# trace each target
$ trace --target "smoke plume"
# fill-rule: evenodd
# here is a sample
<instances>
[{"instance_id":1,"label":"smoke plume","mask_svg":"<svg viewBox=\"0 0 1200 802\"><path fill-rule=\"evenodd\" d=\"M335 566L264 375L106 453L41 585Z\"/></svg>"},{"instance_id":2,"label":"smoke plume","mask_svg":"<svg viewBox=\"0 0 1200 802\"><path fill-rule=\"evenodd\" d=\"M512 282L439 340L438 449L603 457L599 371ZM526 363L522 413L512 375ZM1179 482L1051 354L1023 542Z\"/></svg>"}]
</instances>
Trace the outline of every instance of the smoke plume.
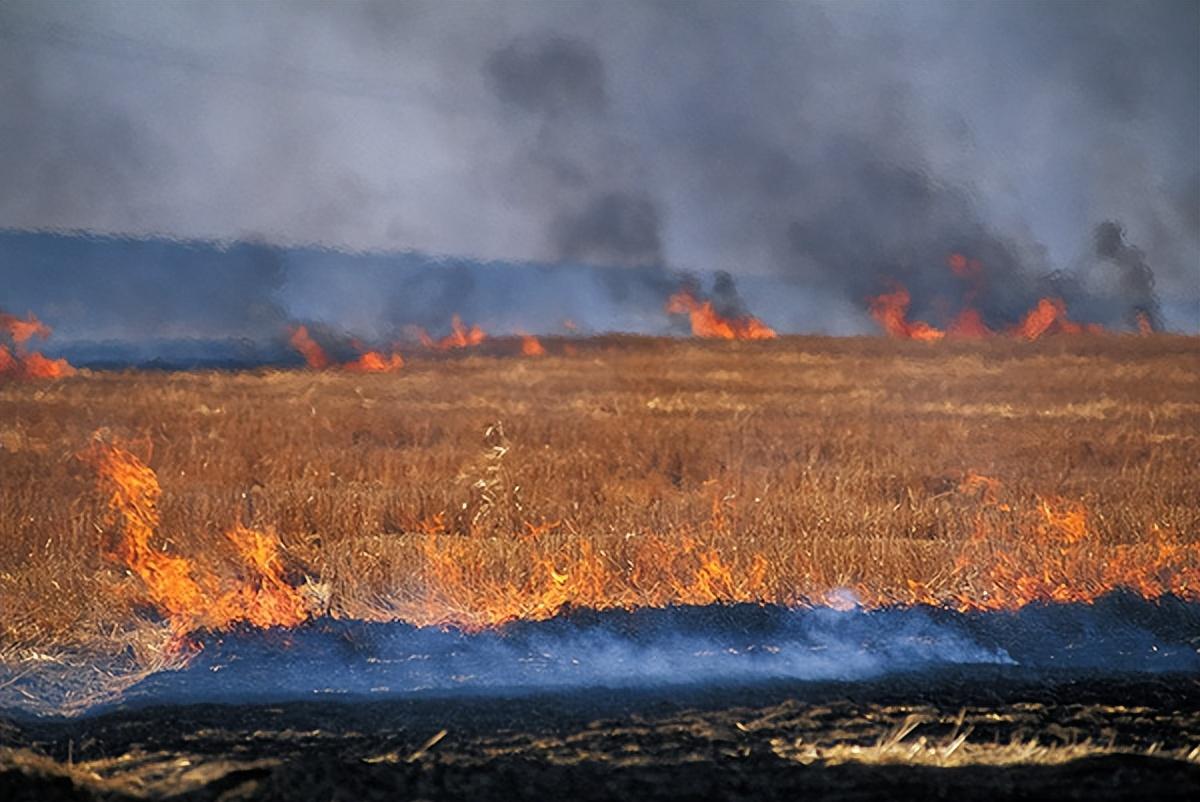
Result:
<instances>
[{"instance_id":1,"label":"smoke plume","mask_svg":"<svg viewBox=\"0 0 1200 802\"><path fill-rule=\"evenodd\" d=\"M602 305L629 304L631 322L648 320L679 271L731 273L744 289L770 279L768 300L786 294L781 330L869 331L866 298L899 281L912 291L912 316L938 323L970 288L988 326L1011 324L1049 282L1078 294L1077 302L1114 325L1140 310L1158 326L1200 330L1200 92L1200 6L1189 0L1071 3L676 3L649 2L456 4L404 2L145 5L124 0L51 4L14 0L0 9L0 228L151 238L135 263L108 275L155 326L180 328L203 303L220 324L243 330L278 315L271 305L285 298L284 317L307 318L331 287L362 286L352 259L336 266L313 297L277 271L154 262L155 241L268 242L281 249L316 246L341 252L450 255L452 264L535 263L558 291L603 293ZM473 289L461 271L410 286L362 287L376 318L327 321L377 330L444 318L449 298ZM583 299L552 297L534 283L510 293L532 321ZM986 266L982 286L968 288L944 266L949 253L962 253ZM598 280L550 281L552 271L579 263L614 268ZM0 262L6 285L31 269L6 244Z\"/></svg>"}]
</instances>

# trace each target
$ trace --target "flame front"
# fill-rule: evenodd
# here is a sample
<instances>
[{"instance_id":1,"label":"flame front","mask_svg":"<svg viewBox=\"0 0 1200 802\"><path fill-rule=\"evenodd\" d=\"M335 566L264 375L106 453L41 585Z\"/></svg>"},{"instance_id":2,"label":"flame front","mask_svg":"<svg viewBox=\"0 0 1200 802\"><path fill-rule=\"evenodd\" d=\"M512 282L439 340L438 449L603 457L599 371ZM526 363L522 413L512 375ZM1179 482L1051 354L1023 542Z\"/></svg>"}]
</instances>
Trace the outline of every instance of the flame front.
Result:
<instances>
[{"instance_id":1,"label":"flame front","mask_svg":"<svg viewBox=\"0 0 1200 802\"><path fill-rule=\"evenodd\" d=\"M895 605L931 605L959 610L1015 610L1030 604L1056 602L1089 603L1114 590L1125 589L1153 599L1169 594L1200 601L1200 544L1154 526L1147 542L1106 547L1091 530L1086 509L1079 502L1039 497L1031 510L999 503L1000 482L989 477L969 473L959 492L981 501L975 533L964 541L956 559L941 571L942 581L931 585L910 578L899 586L872 585L869 576L841 577L810 553L800 552L794 564L784 564L741 543L735 549L721 503L715 503L712 521L699 532L638 536L619 558L586 540L567 542L551 537L516 537L524 571L504 567L492 540L448 533L439 518L423 525L419 543L423 582L420 599L394 602L379 618L386 621L397 617L418 625L458 626L473 631L516 620L547 619L567 606L597 609L655 607L683 604L770 603L791 606L846 603L838 588L849 588L857 602L867 608Z\"/></svg>"},{"instance_id":2,"label":"flame front","mask_svg":"<svg viewBox=\"0 0 1200 802\"><path fill-rule=\"evenodd\" d=\"M352 373L385 373L399 371L404 365L403 356L395 351L385 356L382 352L371 350L363 350L356 341L355 345L362 353L356 358L337 366L322 346L313 339L304 324L293 327L288 341L304 358L307 366L313 370L323 370L333 367Z\"/></svg>"},{"instance_id":3,"label":"flame front","mask_svg":"<svg viewBox=\"0 0 1200 802\"><path fill-rule=\"evenodd\" d=\"M223 577L202 562L167 553L153 544L160 525L159 503L162 492L155 472L134 454L120 447L96 441L82 457L97 469L100 490L106 498L107 522L115 539L106 556L123 565L140 579L148 601L165 617L180 644L190 632L205 628L224 629L241 622L259 627L295 626L310 616L299 592L284 580L278 554L280 545L276 536L235 525L225 535L244 568L238 577Z\"/></svg>"},{"instance_id":4,"label":"flame front","mask_svg":"<svg viewBox=\"0 0 1200 802\"><path fill-rule=\"evenodd\" d=\"M520 336L522 340L521 351L524 356L531 357L545 356L546 352L544 347L536 336L524 334Z\"/></svg>"},{"instance_id":5,"label":"flame front","mask_svg":"<svg viewBox=\"0 0 1200 802\"><path fill-rule=\"evenodd\" d=\"M331 361L324 349L311 337L306 326L300 325L292 328L289 340L290 344L303 356L308 367L314 370L323 370L330 366Z\"/></svg>"},{"instance_id":6,"label":"flame front","mask_svg":"<svg viewBox=\"0 0 1200 802\"><path fill-rule=\"evenodd\" d=\"M30 312L25 319L0 311L0 337L7 338L11 343L11 347L0 340L0 378L31 379L54 379L72 375L76 372L66 359L51 359L38 352L28 352L26 346L29 340L36 336L44 340L50 336L52 330Z\"/></svg>"},{"instance_id":7,"label":"flame front","mask_svg":"<svg viewBox=\"0 0 1200 802\"><path fill-rule=\"evenodd\" d=\"M953 252L947 259L947 266L956 277L970 283L964 294L962 309L944 330L923 321L909 321L907 316L912 297L906 287L898 286L892 291L869 298L869 311L888 337L932 342L944 339L985 339L1001 333L989 327L973 303L983 290L984 269L981 261ZM1043 297L1006 334L1032 342L1047 334L1098 334L1106 332L1104 327L1097 324L1075 322L1068 317L1065 301L1059 298ZM1144 333L1142 318L1138 318L1138 326ZM1149 326L1149 317L1144 318Z\"/></svg>"},{"instance_id":8,"label":"flame front","mask_svg":"<svg viewBox=\"0 0 1200 802\"><path fill-rule=\"evenodd\" d=\"M786 561L759 551L735 530L732 503L714 496L711 520L697 530L627 537L619 554L584 539L563 536L559 522L530 525L507 540L448 532L440 515L423 522L408 535L415 550L416 588L376 604L329 608L333 616L479 629L514 621L550 618L568 606L602 609L726 603L770 603L792 606L843 603L847 587L864 607L928 604L960 610L1014 610L1031 603L1060 602L1087 603L1121 587L1154 599L1168 594L1200 601L1200 543L1154 524L1140 543L1108 545L1099 541L1080 502L1043 497L1030 506L1000 503L1001 483L989 477L969 472L957 491L980 504L974 532L963 540L956 560L933 573L938 581L873 582L868 565L859 577L843 575L806 549ZM161 489L153 469L127 450L97 441L84 456L96 468L108 508L107 526L114 540L107 553L139 579L146 598L168 622L180 643L194 630L226 628L241 623L259 627L298 625L312 615L302 592L286 580L276 535L237 524L225 534L241 570L236 576L223 575L204 561L171 554L154 544L160 525Z\"/></svg>"},{"instance_id":9,"label":"flame front","mask_svg":"<svg viewBox=\"0 0 1200 802\"><path fill-rule=\"evenodd\" d=\"M1080 502L1038 497L1031 527L1012 527L1013 509L997 503L994 496L986 496L974 535L968 540L954 567L960 586L952 601L960 609L1015 609L1038 602L1088 603L1120 587L1154 600L1169 594L1191 600L1200 599L1200 542L1189 542L1155 524L1150 525L1148 535L1142 542L1105 547L1090 527L1087 510Z\"/></svg>"},{"instance_id":10,"label":"flame front","mask_svg":"<svg viewBox=\"0 0 1200 802\"><path fill-rule=\"evenodd\" d=\"M447 350L469 348L479 345L487 339L486 333L479 325L465 326L460 315L454 314L451 321L451 333L440 340L435 340L424 330L417 327L417 333L421 342L425 347L443 351Z\"/></svg>"},{"instance_id":11,"label":"flame front","mask_svg":"<svg viewBox=\"0 0 1200 802\"><path fill-rule=\"evenodd\" d=\"M354 373L385 373L397 371L403 367L404 361L399 353L393 352L385 357L381 352L373 351L367 351L356 359L341 365L342 369Z\"/></svg>"},{"instance_id":12,"label":"flame front","mask_svg":"<svg viewBox=\"0 0 1200 802\"><path fill-rule=\"evenodd\" d=\"M758 340L773 339L777 337L777 333L756 317L750 316L729 318L718 315L711 300L701 301L685 288L669 297L664 310L671 315L688 314L693 336L710 339L743 340Z\"/></svg>"},{"instance_id":13,"label":"flame front","mask_svg":"<svg viewBox=\"0 0 1200 802\"><path fill-rule=\"evenodd\" d=\"M907 289L899 287L892 292L883 294L870 299L870 311L872 315L888 335L895 338L925 341L934 341L942 339L946 333L922 321L907 321L907 311L911 301L911 297Z\"/></svg>"}]
</instances>

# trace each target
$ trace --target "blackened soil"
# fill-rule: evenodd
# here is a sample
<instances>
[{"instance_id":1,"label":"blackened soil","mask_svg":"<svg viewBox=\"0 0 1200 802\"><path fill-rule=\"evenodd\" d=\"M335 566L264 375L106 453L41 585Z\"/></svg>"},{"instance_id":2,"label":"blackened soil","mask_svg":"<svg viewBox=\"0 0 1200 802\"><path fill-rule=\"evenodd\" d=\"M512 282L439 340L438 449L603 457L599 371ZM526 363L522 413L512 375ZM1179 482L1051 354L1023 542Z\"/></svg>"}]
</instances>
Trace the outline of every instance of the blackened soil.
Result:
<instances>
[{"instance_id":1,"label":"blackened soil","mask_svg":"<svg viewBox=\"0 0 1200 802\"><path fill-rule=\"evenodd\" d=\"M293 702L279 705L200 705L119 710L75 720L0 718L0 799L354 800L429 799L518 800L678 799L791 800L814 796L835 799L949 798L957 799L1200 799L1200 766L1179 756L1200 744L1200 677L1193 675L1023 675L1000 667L966 673L893 677L876 683L770 683L748 688L681 688L646 691L576 691L571 694ZM908 724L905 742L948 743L961 732L971 745L1037 741L1044 746L1116 746L1122 754L1090 754L1053 766L1031 759L995 766L975 764L934 767L908 763L838 762L820 757L839 745L871 746L894 736Z\"/></svg>"}]
</instances>

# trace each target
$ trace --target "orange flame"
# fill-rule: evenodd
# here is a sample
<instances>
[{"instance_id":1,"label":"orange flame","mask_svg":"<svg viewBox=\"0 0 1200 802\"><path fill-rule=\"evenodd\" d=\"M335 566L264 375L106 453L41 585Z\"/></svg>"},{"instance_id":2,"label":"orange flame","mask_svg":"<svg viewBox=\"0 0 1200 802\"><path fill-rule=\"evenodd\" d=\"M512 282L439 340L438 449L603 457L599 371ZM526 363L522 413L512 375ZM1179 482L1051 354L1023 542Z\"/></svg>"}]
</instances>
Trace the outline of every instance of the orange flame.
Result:
<instances>
[{"instance_id":1,"label":"orange flame","mask_svg":"<svg viewBox=\"0 0 1200 802\"><path fill-rule=\"evenodd\" d=\"M1017 513L1008 506L995 504L994 496L984 500L994 511L982 511L978 518L976 531L956 562L955 571L965 583L968 592L958 592L954 604L961 609L1015 609L1034 602L1090 602L1120 587L1152 599L1171 594L1188 599L1200 599L1200 542L1189 542L1152 524L1147 540L1105 548L1089 526L1087 510L1081 503L1058 499L1038 498L1036 516L1030 528L1013 527L1011 519Z\"/></svg>"},{"instance_id":2,"label":"orange flame","mask_svg":"<svg viewBox=\"0 0 1200 802\"><path fill-rule=\"evenodd\" d=\"M314 370L323 370L334 366L351 373L384 373L397 371L403 367L404 363L403 357L399 353L393 352L387 356L377 351L365 351L355 359L337 366L323 348L312 338L304 324L292 328L289 342L304 358L308 367ZM356 340L355 347L361 349Z\"/></svg>"},{"instance_id":3,"label":"orange flame","mask_svg":"<svg viewBox=\"0 0 1200 802\"><path fill-rule=\"evenodd\" d=\"M38 352L27 352L24 345L35 336L45 339L51 335L51 329L30 313L23 319L0 311L0 333L6 336L14 346L10 348L0 341L0 378L35 379L51 379L74 375L75 369L64 359L51 359Z\"/></svg>"},{"instance_id":4,"label":"orange flame","mask_svg":"<svg viewBox=\"0 0 1200 802\"><path fill-rule=\"evenodd\" d=\"M1145 311L1138 310L1135 317L1137 330L1140 336L1149 336L1153 334L1155 330L1151 318Z\"/></svg>"},{"instance_id":5,"label":"orange flame","mask_svg":"<svg viewBox=\"0 0 1200 802\"><path fill-rule=\"evenodd\" d=\"M991 336L995 333L987 326L978 310L972 307L965 307L948 327L946 333L948 337L958 339L983 339Z\"/></svg>"},{"instance_id":6,"label":"orange flame","mask_svg":"<svg viewBox=\"0 0 1200 802\"><path fill-rule=\"evenodd\" d=\"M364 353L356 359L341 365L342 369L354 373L384 373L397 371L403 367L404 361L399 353L393 352L385 357L382 353L375 351L369 351Z\"/></svg>"},{"instance_id":7,"label":"orange flame","mask_svg":"<svg viewBox=\"0 0 1200 802\"><path fill-rule=\"evenodd\" d=\"M451 333L440 340L435 340L424 330L417 327L417 333L421 342L425 347L440 350L447 350L474 347L486 340L487 335L482 328L477 325L466 327L458 314L453 314L451 322Z\"/></svg>"},{"instance_id":8,"label":"orange flame","mask_svg":"<svg viewBox=\"0 0 1200 802\"><path fill-rule=\"evenodd\" d=\"M549 618L567 606L628 609L678 604L771 603L787 605L844 604L834 589L847 583L811 555L801 555L792 571L743 544L724 553L717 544L728 541L729 524L717 503L705 534L639 535L628 552L616 560L586 540L555 545L534 537L518 538L527 569L514 575L498 568L493 546L488 539L449 535L440 518L425 526L419 540L424 582L420 600L392 607L389 613L419 625L453 625L472 630L500 625L510 621ZM1200 545L1154 527L1148 542L1105 547L1090 527L1086 509L1079 503L1040 497L1032 511L999 503L1000 483L989 477L970 472L958 490L981 501L977 527L937 587L911 579L887 590L849 582L860 603L867 607L925 604L961 610L1016 609L1032 603L1059 602L1089 603L1120 587L1153 599L1168 594L1200 600Z\"/></svg>"},{"instance_id":9,"label":"orange flame","mask_svg":"<svg viewBox=\"0 0 1200 802\"><path fill-rule=\"evenodd\" d=\"M929 342L939 340L946 336L944 332L922 321L907 321L907 311L912 298L905 287L899 287L892 292L879 295L870 300L870 311L872 315L889 336L899 339L909 339Z\"/></svg>"},{"instance_id":10,"label":"orange flame","mask_svg":"<svg viewBox=\"0 0 1200 802\"><path fill-rule=\"evenodd\" d=\"M22 361L22 369L25 377L32 379L53 379L74 375L75 370L65 358L51 359L37 352L26 354ZM0 373L4 373L1 368Z\"/></svg>"},{"instance_id":11,"label":"orange flame","mask_svg":"<svg viewBox=\"0 0 1200 802\"><path fill-rule=\"evenodd\" d=\"M292 329L289 338L290 343L303 357L308 367L314 370L323 370L330 366L331 361L324 349L310 336L306 326L298 325Z\"/></svg>"},{"instance_id":12,"label":"orange flame","mask_svg":"<svg viewBox=\"0 0 1200 802\"><path fill-rule=\"evenodd\" d=\"M610 559L587 539L570 546L549 547L529 538L523 541L531 559L525 577L513 583L495 577L489 551L482 540L429 532L421 540L424 586L421 600L398 608L401 618L418 625L451 625L473 630L496 626L515 620L544 620L571 606L597 609L659 607L674 604L702 604L764 601L772 595L766 581L768 562L762 555L755 555L744 565L726 560L716 549L686 537L675 540L646 536L640 543L626 572L617 571Z\"/></svg>"},{"instance_id":13,"label":"orange flame","mask_svg":"<svg viewBox=\"0 0 1200 802\"><path fill-rule=\"evenodd\" d=\"M701 301L685 288L672 295L666 303L665 310L668 314L677 315L685 314L689 315L691 329L693 336L711 339L744 340L758 340L773 339L777 337L776 332L756 317L726 318L716 312L711 301Z\"/></svg>"},{"instance_id":14,"label":"orange flame","mask_svg":"<svg viewBox=\"0 0 1200 802\"><path fill-rule=\"evenodd\" d=\"M951 253L947 258L947 264L953 274L960 278L969 279L975 281L981 278L983 271L983 265L980 260L968 257L960 253Z\"/></svg>"},{"instance_id":15,"label":"orange flame","mask_svg":"<svg viewBox=\"0 0 1200 802\"><path fill-rule=\"evenodd\" d=\"M985 268L981 261L956 252L948 255L946 264L954 275L971 283L964 296L964 306L944 331L922 321L909 321L906 316L912 298L905 287L899 286L893 291L870 298L869 308L872 315L887 335L894 338L936 341L948 337L954 339L985 339L997 334L985 322L973 304L980 291ZM1068 317L1065 304L1061 299L1047 297L1040 300L1008 333L1033 342L1048 333L1075 334L1098 334L1106 331L1102 326L1095 324L1079 324ZM1143 315L1139 312L1138 329L1144 331ZM1149 319L1145 317L1145 324L1149 326Z\"/></svg>"},{"instance_id":16,"label":"orange flame","mask_svg":"<svg viewBox=\"0 0 1200 802\"><path fill-rule=\"evenodd\" d=\"M4 331L15 344L22 345L35 336L45 339L51 334L51 330L30 312L24 320L8 313L0 312L0 330Z\"/></svg>"},{"instance_id":17,"label":"orange flame","mask_svg":"<svg viewBox=\"0 0 1200 802\"><path fill-rule=\"evenodd\" d=\"M442 514L414 526L420 581L412 597L391 599L382 607L358 608L355 615L374 620L402 620L418 625L455 625L472 631L516 620L546 619L571 606L605 609L717 603L844 604L835 588L851 588L863 606L927 604L962 610L1015 609L1036 602L1088 603L1120 587L1153 599L1169 594L1200 601L1200 542L1154 524L1140 543L1104 544L1092 529L1086 508L1079 502L1038 496L1034 506L1000 503L1004 488L998 480L971 471L962 481L957 492L979 501L975 528L935 584L909 579L897 586L873 588L833 570L819 556L804 550L790 566L754 549L753 540L738 537L733 501L715 495L710 521L696 530L631 536L618 556L586 540L548 536L561 522L530 524L508 541L448 533ZM294 626L312 615L298 590L285 579L277 536L237 524L225 535L243 567L238 577L223 576L203 563L156 548L161 491L156 475L143 461L121 448L97 442L85 455L98 471L116 541L107 556L127 566L143 585L148 600L163 614L181 642L193 631L245 623L258 627Z\"/></svg>"},{"instance_id":18,"label":"orange flame","mask_svg":"<svg viewBox=\"0 0 1200 802\"><path fill-rule=\"evenodd\" d=\"M1030 310L1017 327L1017 333L1022 337L1028 340L1036 340L1048 331L1058 320L1066 318L1065 306L1061 300L1048 298L1041 298L1034 309Z\"/></svg>"},{"instance_id":19,"label":"orange flame","mask_svg":"<svg viewBox=\"0 0 1200 802\"><path fill-rule=\"evenodd\" d=\"M524 356L533 357L543 356L547 353L537 337L533 335L521 335L522 339L521 351Z\"/></svg>"},{"instance_id":20,"label":"orange flame","mask_svg":"<svg viewBox=\"0 0 1200 802\"><path fill-rule=\"evenodd\" d=\"M18 372L20 365L17 359L9 349L4 345L0 343L0 377L7 375L14 375Z\"/></svg>"},{"instance_id":21,"label":"orange flame","mask_svg":"<svg viewBox=\"0 0 1200 802\"><path fill-rule=\"evenodd\" d=\"M1080 324L1069 319L1064 301L1057 298L1041 298L1035 308L1029 311L1015 329L1016 335L1030 341L1036 340L1048 333L1059 333L1071 335L1084 333L1099 334L1106 330L1098 324Z\"/></svg>"},{"instance_id":22,"label":"orange flame","mask_svg":"<svg viewBox=\"0 0 1200 802\"><path fill-rule=\"evenodd\" d=\"M869 302L870 313L888 336L898 339L907 339L933 342L948 337L956 339L984 339L996 334L983 320L978 310L971 306L964 307L944 331L923 321L909 321L906 314L912 298L906 288L899 287L893 291L872 297ZM1069 319L1064 301L1056 298L1042 298L1009 333L1032 342L1049 333L1074 334L1100 334L1106 332L1103 326L1091 323L1081 324Z\"/></svg>"},{"instance_id":23,"label":"orange flame","mask_svg":"<svg viewBox=\"0 0 1200 802\"><path fill-rule=\"evenodd\" d=\"M294 626L310 616L299 593L283 579L277 537L236 525L225 535L244 565L243 575L233 579L221 577L213 570L183 556L169 554L153 545L160 522L159 503L162 491L154 471L128 450L98 441L81 456L97 468L100 488L106 497L110 524L117 536L107 556L124 565L142 581L148 600L162 613L179 639L201 628L223 629L240 622L259 627Z\"/></svg>"}]
</instances>

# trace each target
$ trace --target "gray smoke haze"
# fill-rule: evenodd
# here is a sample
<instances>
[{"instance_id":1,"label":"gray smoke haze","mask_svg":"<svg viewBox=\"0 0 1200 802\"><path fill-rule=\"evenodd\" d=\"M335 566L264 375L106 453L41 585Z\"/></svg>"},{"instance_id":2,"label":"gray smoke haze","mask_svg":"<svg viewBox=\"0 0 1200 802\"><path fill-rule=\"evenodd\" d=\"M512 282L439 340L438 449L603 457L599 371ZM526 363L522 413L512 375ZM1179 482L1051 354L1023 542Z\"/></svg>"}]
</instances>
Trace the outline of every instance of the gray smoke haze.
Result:
<instances>
[{"instance_id":1,"label":"gray smoke haze","mask_svg":"<svg viewBox=\"0 0 1200 802\"><path fill-rule=\"evenodd\" d=\"M203 648L187 667L146 676L132 655L124 653L104 664L103 679L136 672L142 681L116 696L90 672L64 684L61 667L0 669L0 708L55 713L83 698L101 709L112 701L126 708L153 704L265 702L336 697L489 697L602 689L646 692L677 700L691 689L732 689L784 683L793 699L811 682L860 683L903 674L925 683L996 683L1000 677L1062 681L1070 676L1094 683L1108 675L1159 674L1165 682L1200 671L1200 656L1192 642L1200 606L1169 597L1154 601L1118 591L1089 604L1030 605L1018 611L955 612L939 608L832 609L739 605L681 606L633 610L565 611L551 620L514 622L491 631L465 632L450 628L322 619L283 631L248 630L195 634ZM843 603L853 604L852 592L837 593Z\"/></svg>"},{"instance_id":2,"label":"gray smoke haze","mask_svg":"<svg viewBox=\"0 0 1200 802\"><path fill-rule=\"evenodd\" d=\"M796 300L789 318L769 321L786 331L867 329L864 299L896 280L913 290L913 313L935 322L951 313L967 288L946 270L947 253L962 252L987 266L979 301L989 324L1010 323L1048 284L1107 323L1123 323L1138 308L1168 327L1200 330L1200 4L1193 1L1099 2L493 3L47 3L7 0L0 16L0 227L228 241L258 238L281 245L314 244L354 251L417 251L465 259L607 264L601 293L649 318L682 270L776 277ZM418 285L384 288L379 314L393 323L439 324L470 290L473 273L460 270ZM340 290L379 293L349 271L334 281ZM271 306L276 296L251 287L250 304ZM5 277L23 267L0 261Z\"/></svg>"},{"instance_id":3,"label":"gray smoke haze","mask_svg":"<svg viewBox=\"0 0 1200 802\"><path fill-rule=\"evenodd\" d=\"M1119 298L1131 305L1130 314L1134 316L1138 314L1144 315L1154 329L1161 329L1161 311L1154 287L1155 281L1154 274L1146 261L1144 253L1139 249L1125 242L1123 229L1117 222L1107 221L1097 226L1094 235L1096 256L1117 270L1115 286Z\"/></svg>"}]
</instances>

